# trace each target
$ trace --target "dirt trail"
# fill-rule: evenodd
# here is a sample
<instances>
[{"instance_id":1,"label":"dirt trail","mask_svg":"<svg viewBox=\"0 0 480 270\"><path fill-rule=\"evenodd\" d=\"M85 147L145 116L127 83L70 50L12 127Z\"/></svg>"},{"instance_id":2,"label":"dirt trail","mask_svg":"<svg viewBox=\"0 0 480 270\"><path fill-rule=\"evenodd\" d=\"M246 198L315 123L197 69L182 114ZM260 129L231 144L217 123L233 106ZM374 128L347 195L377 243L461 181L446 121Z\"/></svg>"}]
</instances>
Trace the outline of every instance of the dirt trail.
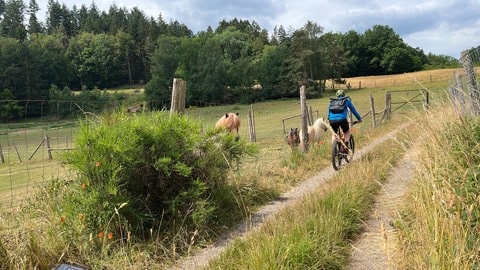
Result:
<instances>
[{"instance_id":1,"label":"dirt trail","mask_svg":"<svg viewBox=\"0 0 480 270\"><path fill-rule=\"evenodd\" d=\"M345 269L356 270L368 270L381 269L385 270L394 269L398 269L399 262L395 256L398 255L395 229L392 223L399 215L398 205L400 204L415 173L415 162L416 146L409 149L402 159L392 172L382 187L382 191L377 195L372 213L366 222L365 226L365 230L353 245L353 251L350 260L350 265Z\"/></svg>"},{"instance_id":2,"label":"dirt trail","mask_svg":"<svg viewBox=\"0 0 480 270\"><path fill-rule=\"evenodd\" d=\"M303 182L298 186L286 193L282 195L276 200L266 205L252 215L250 219L239 225L229 233L221 237L216 243L211 246L201 250L192 256L179 261L177 265L173 269L178 270L183 269L187 270L200 269L208 264L208 261L216 257L236 238L243 237L248 233L257 228L270 217L286 208L289 205L293 203L309 193L315 190L333 176L335 172L332 167L327 167L319 172L317 175ZM373 148L389 139L393 138L400 131L407 127L408 123L372 142L363 148L355 152L354 160L361 158L364 154L370 152ZM364 268L360 263L352 264L353 269L385 269L383 268ZM364 250L359 246L355 245L360 250ZM374 229L368 228L367 232ZM361 261L358 259L352 262Z\"/></svg>"}]
</instances>

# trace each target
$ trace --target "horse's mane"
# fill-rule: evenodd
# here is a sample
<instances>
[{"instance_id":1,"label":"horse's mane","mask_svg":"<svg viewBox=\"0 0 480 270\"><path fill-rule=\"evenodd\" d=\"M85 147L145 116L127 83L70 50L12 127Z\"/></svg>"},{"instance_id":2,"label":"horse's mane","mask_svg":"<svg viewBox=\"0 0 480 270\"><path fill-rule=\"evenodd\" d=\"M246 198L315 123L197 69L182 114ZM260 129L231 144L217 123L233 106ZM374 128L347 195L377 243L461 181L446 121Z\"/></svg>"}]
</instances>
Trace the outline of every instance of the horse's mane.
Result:
<instances>
[{"instance_id":1,"label":"horse's mane","mask_svg":"<svg viewBox=\"0 0 480 270\"><path fill-rule=\"evenodd\" d=\"M321 128L325 130L326 128L326 127L325 123L324 118L318 118L314 123L312 126L317 128Z\"/></svg>"}]
</instances>

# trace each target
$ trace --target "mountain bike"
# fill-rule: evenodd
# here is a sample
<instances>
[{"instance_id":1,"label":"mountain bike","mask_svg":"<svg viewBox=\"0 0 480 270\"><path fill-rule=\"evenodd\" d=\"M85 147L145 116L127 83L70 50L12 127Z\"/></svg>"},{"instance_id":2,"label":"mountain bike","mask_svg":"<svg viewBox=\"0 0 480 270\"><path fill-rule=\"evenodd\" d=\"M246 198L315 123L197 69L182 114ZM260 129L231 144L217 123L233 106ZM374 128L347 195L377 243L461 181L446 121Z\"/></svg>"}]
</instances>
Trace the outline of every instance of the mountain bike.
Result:
<instances>
[{"instance_id":1,"label":"mountain bike","mask_svg":"<svg viewBox=\"0 0 480 270\"><path fill-rule=\"evenodd\" d=\"M339 128L335 139L332 145L331 159L333 167L337 172L342 165L343 160L348 163L353 159L353 155L355 150L355 142L353 134L350 134L350 138L348 142L344 142L344 138L343 129ZM358 123L358 121L354 121L351 125L352 126Z\"/></svg>"}]
</instances>

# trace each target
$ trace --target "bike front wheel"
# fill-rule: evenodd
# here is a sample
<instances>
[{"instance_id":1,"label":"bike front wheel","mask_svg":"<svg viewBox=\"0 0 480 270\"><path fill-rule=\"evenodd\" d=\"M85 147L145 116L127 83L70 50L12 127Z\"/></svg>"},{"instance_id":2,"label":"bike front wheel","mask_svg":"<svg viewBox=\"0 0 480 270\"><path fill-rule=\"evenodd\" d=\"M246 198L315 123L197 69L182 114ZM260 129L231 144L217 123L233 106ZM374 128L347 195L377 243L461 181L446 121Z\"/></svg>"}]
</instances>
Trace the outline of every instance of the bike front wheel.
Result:
<instances>
[{"instance_id":1,"label":"bike front wheel","mask_svg":"<svg viewBox=\"0 0 480 270\"><path fill-rule=\"evenodd\" d=\"M353 159L353 155L355 151L355 143L353 135L350 135L350 137L348 143L348 147L349 151L347 155L345 157L347 163L348 163Z\"/></svg>"},{"instance_id":2,"label":"bike front wheel","mask_svg":"<svg viewBox=\"0 0 480 270\"><path fill-rule=\"evenodd\" d=\"M355 145L354 136L352 135L350 135L349 144L349 146L353 154L355 151Z\"/></svg>"},{"instance_id":3,"label":"bike front wheel","mask_svg":"<svg viewBox=\"0 0 480 270\"><path fill-rule=\"evenodd\" d=\"M341 145L337 138L335 139L332 145L331 158L333 168L337 171L340 169L342 162L343 158L343 154L341 150Z\"/></svg>"}]
</instances>

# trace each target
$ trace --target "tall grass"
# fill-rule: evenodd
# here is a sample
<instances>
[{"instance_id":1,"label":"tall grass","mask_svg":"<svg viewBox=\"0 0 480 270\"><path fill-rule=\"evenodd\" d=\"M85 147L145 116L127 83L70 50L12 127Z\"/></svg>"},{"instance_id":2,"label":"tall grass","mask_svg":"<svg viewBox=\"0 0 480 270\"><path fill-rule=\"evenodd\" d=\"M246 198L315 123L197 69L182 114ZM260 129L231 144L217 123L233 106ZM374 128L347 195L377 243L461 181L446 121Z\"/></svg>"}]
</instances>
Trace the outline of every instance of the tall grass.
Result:
<instances>
[{"instance_id":1,"label":"tall grass","mask_svg":"<svg viewBox=\"0 0 480 270\"><path fill-rule=\"evenodd\" d=\"M399 222L401 239L406 257L404 268L409 269L478 269L480 265L480 192L479 187L480 157L478 153L480 146L480 118L459 114L452 104L448 102L444 102L429 112L426 119L420 123L423 133L418 136L421 141L418 161L419 165L418 176L407 200L408 204L403 212L403 219Z\"/></svg>"},{"instance_id":2,"label":"tall grass","mask_svg":"<svg viewBox=\"0 0 480 270\"><path fill-rule=\"evenodd\" d=\"M208 269L342 269L347 262L350 248L349 244L362 230L362 226L372 205L374 196L401 155L407 142L401 144L393 140L388 140L363 157L358 161L349 164L346 169L341 171L324 186L304 198L300 201L290 206L243 239L237 240L217 259L209 263Z\"/></svg>"}]
</instances>

